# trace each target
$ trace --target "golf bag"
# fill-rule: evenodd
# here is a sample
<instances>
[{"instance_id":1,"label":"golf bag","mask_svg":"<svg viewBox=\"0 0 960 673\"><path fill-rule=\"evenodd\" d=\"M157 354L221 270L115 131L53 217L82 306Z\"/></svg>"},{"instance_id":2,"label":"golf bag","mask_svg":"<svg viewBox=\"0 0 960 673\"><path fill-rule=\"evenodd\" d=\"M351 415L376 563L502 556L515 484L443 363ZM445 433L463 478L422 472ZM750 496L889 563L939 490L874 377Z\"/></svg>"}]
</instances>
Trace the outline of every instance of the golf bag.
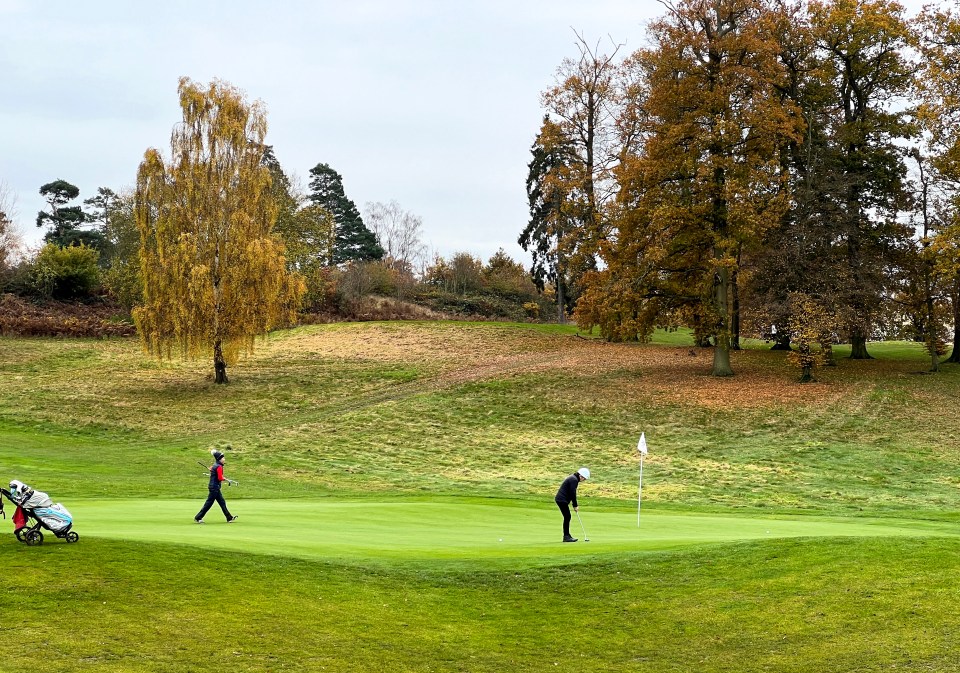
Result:
<instances>
[{"instance_id":1,"label":"golf bag","mask_svg":"<svg viewBox=\"0 0 960 673\"><path fill-rule=\"evenodd\" d=\"M50 531L58 538L64 539L69 543L76 542L80 536L71 530L73 523L73 518L69 511L60 503L53 503L47 494L33 489L19 481L13 479L10 483L10 492L0 488L1 493L17 506L17 512L14 516L15 535L17 539L29 545L37 545L43 542L43 529ZM34 525L29 525L32 518Z\"/></svg>"}]
</instances>

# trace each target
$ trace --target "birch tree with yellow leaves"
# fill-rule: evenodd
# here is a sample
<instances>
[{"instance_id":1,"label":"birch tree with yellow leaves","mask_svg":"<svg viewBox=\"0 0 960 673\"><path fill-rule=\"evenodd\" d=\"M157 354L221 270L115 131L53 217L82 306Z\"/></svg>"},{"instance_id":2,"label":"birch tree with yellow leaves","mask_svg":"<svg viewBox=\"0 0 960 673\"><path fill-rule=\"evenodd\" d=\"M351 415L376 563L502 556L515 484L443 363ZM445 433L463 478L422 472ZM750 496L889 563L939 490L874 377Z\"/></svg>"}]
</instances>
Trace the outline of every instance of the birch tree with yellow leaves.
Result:
<instances>
[{"instance_id":1,"label":"birch tree with yellow leaves","mask_svg":"<svg viewBox=\"0 0 960 673\"><path fill-rule=\"evenodd\" d=\"M215 81L205 86L181 77L178 90L183 119L171 133L171 157L165 160L157 149L147 149L138 171L135 201L135 216L141 239L140 259L144 286L143 303L133 313L145 350L158 358L170 358L176 353L189 358L212 355L216 383L227 383L227 366L235 363L242 352L252 352L256 336L293 321L304 287L300 277L287 271L283 244L272 231L278 210L270 189L270 172L261 162L267 125L262 104L247 102L243 93L226 82Z\"/></svg>"}]
</instances>

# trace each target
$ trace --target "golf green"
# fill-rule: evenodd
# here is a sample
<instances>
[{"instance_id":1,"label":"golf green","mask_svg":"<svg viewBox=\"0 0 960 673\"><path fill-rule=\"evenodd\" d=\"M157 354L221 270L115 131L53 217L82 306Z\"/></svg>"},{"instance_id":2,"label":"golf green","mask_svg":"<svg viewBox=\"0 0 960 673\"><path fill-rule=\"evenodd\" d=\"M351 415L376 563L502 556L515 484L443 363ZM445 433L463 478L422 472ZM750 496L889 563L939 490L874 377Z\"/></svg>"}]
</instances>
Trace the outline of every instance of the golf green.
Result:
<instances>
[{"instance_id":1,"label":"golf green","mask_svg":"<svg viewBox=\"0 0 960 673\"><path fill-rule=\"evenodd\" d=\"M575 515L570 528L581 543L561 544L560 513L550 504L461 502L452 499L436 501L302 500L235 499L228 504L239 521L228 525L216 505L207 515L204 526L192 521L201 500L83 500L70 503L82 541L92 538L163 542L246 552L363 564L379 562L396 563L430 561L498 563L523 560L528 564L566 563L582 555L665 550L691 546L788 537L955 536L955 526L926 521L804 516L767 518L741 515L690 515L644 511L638 527L636 511L580 511L589 542L583 542L583 530ZM49 543L60 544L48 535Z\"/></svg>"}]
</instances>

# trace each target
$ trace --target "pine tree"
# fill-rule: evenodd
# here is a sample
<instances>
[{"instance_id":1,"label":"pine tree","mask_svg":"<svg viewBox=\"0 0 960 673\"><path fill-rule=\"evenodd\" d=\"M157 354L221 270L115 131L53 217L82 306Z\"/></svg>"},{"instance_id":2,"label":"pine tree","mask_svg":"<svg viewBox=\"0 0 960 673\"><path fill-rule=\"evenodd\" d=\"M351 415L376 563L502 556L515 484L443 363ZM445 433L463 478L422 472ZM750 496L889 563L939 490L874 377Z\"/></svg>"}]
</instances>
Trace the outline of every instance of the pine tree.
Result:
<instances>
[{"instance_id":1,"label":"pine tree","mask_svg":"<svg viewBox=\"0 0 960 673\"><path fill-rule=\"evenodd\" d=\"M336 242L333 261L337 264L353 261L369 261L382 259L384 252L373 233L366 227L354 202L345 195L341 175L327 164L321 163L310 170L312 178L309 184L311 191L309 198L315 204L332 213L336 228Z\"/></svg>"},{"instance_id":2,"label":"pine tree","mask_svg":"<svg viewBox=\"0 0 960 673\"><path fill-rule=\"evenodd\" d=\"M79 196L79 189L74 185L61 179L40 186L39 193L47 199L51 212L39 211L36 221L37 227L51 225L51 230L44 235L44 241L63 247L75 245L83 245L99 250L103 249L105 243L102 233L81 228L90 220L89 215L79 206L66 205Z\"/></svg>"},{"instance_id":3,"label":"pine tree","mask_svg":"<svg viewBox=\"0 0 960 673\"><path fill-rule=\"evenodd\" d=\"M518 240L521 247L532 254L531 276L541 293L547 283L553 284L556 294L558 321L563 324L576 302L575 288L581 275L579 265L571 262L582 258L575 253L582 223L578 222L576 215L582 211L578 204L583 200L577 197L577 185L572 175L570 164L575 161L572 147L558 126L545 116L539 133L531 149L532 158L528 166L527 191L530 219Z\"/></svg>"}]
</instances>

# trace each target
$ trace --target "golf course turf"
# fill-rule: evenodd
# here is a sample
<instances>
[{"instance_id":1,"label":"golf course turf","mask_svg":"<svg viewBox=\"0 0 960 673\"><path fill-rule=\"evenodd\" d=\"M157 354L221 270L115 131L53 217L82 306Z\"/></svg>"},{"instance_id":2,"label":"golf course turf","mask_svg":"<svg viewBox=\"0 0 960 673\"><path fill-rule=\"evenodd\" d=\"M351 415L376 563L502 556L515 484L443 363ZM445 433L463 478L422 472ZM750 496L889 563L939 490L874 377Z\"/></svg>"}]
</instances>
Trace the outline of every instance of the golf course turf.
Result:
<instances>
[{"instance_id":1,"label":"golf course turf","mask_svg":"<svg viewBox=\"0 0 960 673\"><path fill-rule=\"evenodd\" d=\"M0 345L0 458L5 480L20 479L61 501L75 516L76 545L52 537L32 548L0 534L3 580L0 658L10 670L89 671L722 671L812 671L960 670L955 655L960 637L960 456L953 445L960 433L950 407L960 395L960 372L948 366L937 376L913 376L925 360L916 344L871 344L875 362L841 362L803 387L782 356L759 344L734 356L734 379L712 380L706 357L693 356L681 333L660 333L656 345L609 344L573 337L571 328L445 323L309 326L273 335L218 388L207 378L206 363L147 361L135 341L4 339ZM226 474L241 484L223 491L239 521L228 525L215 505L201 527L191 521L207 492L199 465L214 445L227 454ZM579 488L580 512L590 542L563 544L553 495L562 478L584 464L594 475ZM636 439L643 430L650 446L638 527ZM571 531L585 537L576 516Z\"/></svg>"},{"instance_id":2,"label":"golf course turf","mask_svg":"<svg viewBox=\"0 0 960 673\"><path fill-rule=\"evenodd\" d=\"M242 517L228 527L216 506L208 513L203 527L191 523L197 501L78 501L72 508L88 535L115 540L184 544L207 548L294 557L364 566L382 563L412 565L441 563L471 566L552 565L576 562L578 558L613 553L650 552L734 542L803 537L807 538L960 536L960 530L954 524L924 521L804 516L766 517L649 513L642 515L639 528L635 513L606 510L580 513L591 539L588 544L560 545L559 515L548 498L538 507L528 503L503 505L445 500L382 501L236 500L231 506ZM575 516L570 528L584 542Z\"/></svg>"}]
</instances>

